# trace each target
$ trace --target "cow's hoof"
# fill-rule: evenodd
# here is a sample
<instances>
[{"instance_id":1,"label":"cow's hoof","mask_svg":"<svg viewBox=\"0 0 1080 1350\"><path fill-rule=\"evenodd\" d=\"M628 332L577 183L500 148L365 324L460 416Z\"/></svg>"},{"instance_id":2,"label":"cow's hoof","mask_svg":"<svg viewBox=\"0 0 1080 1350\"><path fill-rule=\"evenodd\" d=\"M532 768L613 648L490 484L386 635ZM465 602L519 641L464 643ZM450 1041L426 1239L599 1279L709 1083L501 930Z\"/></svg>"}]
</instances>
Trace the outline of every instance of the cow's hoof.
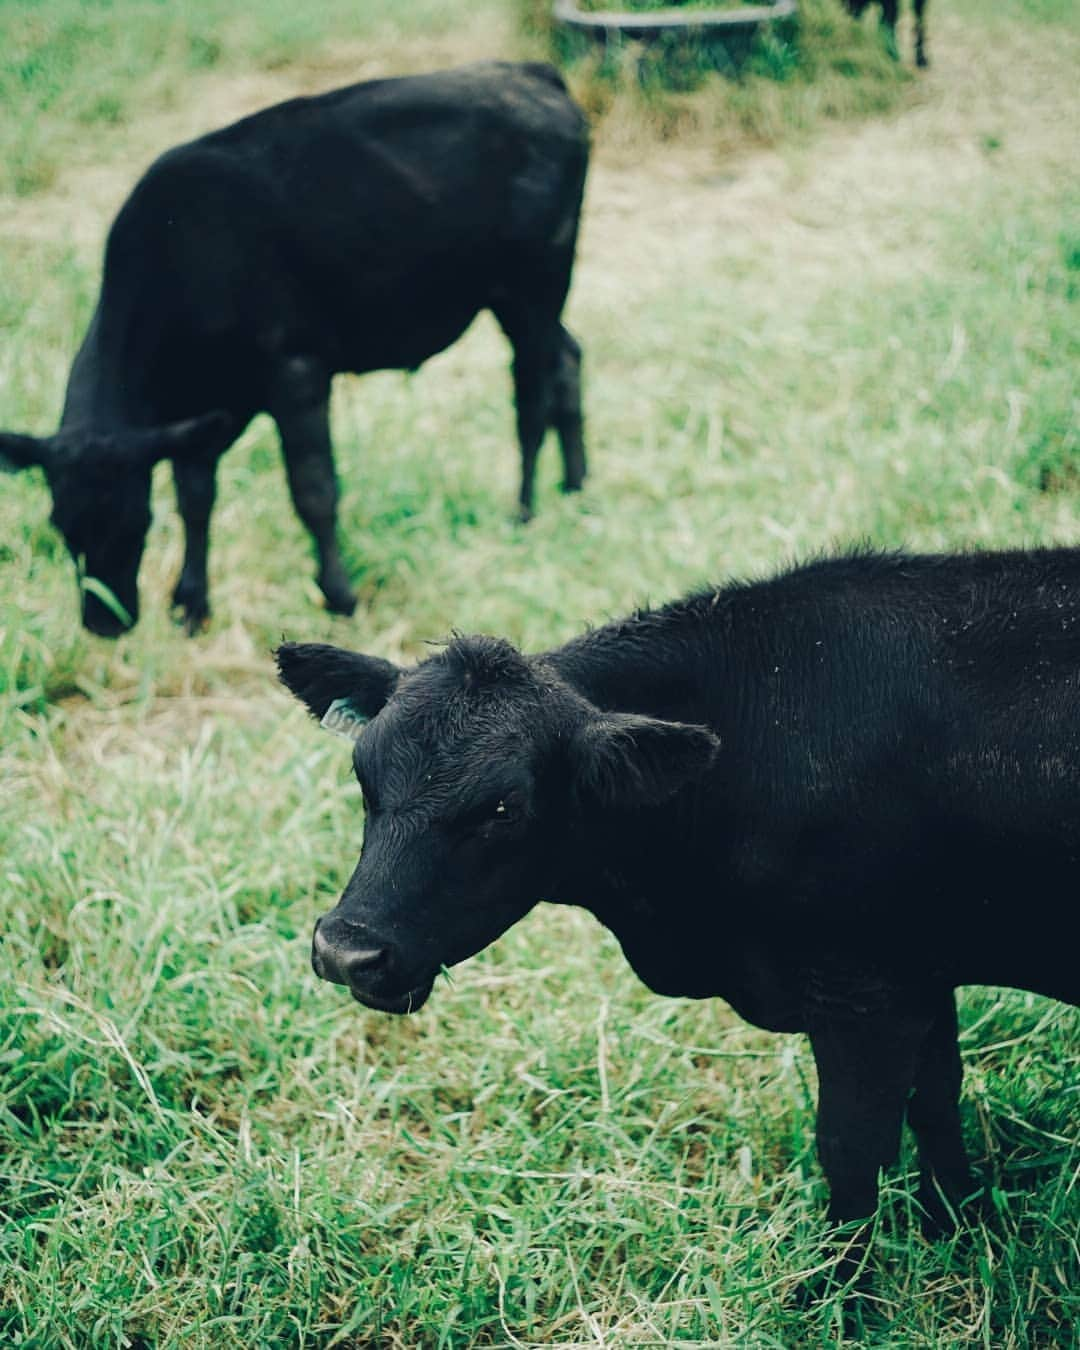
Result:
<instances>
[{"instance_id":1,"label":"cow's hoof","mask_svg":"<svg viewBox=\"0 0 1080 1350\"><path fill-rule=\"evenodd\" d=\"M824 1315L839 1315L840 1327L843 1337L861 1344L865 1335L868 1313L872 1317L875 1301L871 1296L871 1280L864 1270L854 1280L850 1287L845 1287L845 1282L837 1272L820 1272L795 1286L784 1301L791 1307L808 1316L819 1312Z\"/></svg>"},{"instance_id":2,"label":"cow's hoof","mask_svg":"<svg viewBox=\"0 0 1080 1350\"><path fill-rule=\"evenodd\" d=\"M180 582L172 595L171 610L173 621L185 631L188 636L195 636L206 630L209 625L211 611L206 593L189 588Z\"/></svg>"},{"instance_id":3,"label":"cow's hoof","mask_svg":"<svg viewBox=\"0 0 1080 1350\"><path fill-rule=\"evenodd\" d=\"M348 617L354 614L357 604L357 597L350 589L332 589L324 592L327 610L332 613Z\"/></svg>"},{"instance_id":4,"label":"cow's hoof","mask_svg":"<svg viewBox=\"0 0 1080 1350\"><path fill-rule=\"evenodd\" d=\"M788 1298L793 1306L806 1310L812 1309L841 1295L846 1306L850 1299L858 1303L872 1288L873 1276L868 1257L868 1230L866 1224L858 1227L846 1240L839 1234L835 1240L827 1238L821 1253L825 1258L814 1273L794 1287Z\"/></svg>"},{"instance_id":5,"label":"cow's hoof","mask_svg":"<svg viewBox=\"0 0 1080 1350\"><path fill-rule=\"evenodd\" d=\"M950 1188L948 1201L935 1186L923 1184L919 1189L918 1198L921 1209L920 1226L923 1237L931 1242L969 1233L973 1229L993 1223L995 1212L988 1192L974 1177L965 1185L956 1185Z\"/></svg>"},{"instance_id":6,"label":"cow's hoof","mask_svg":"<svg viewBox=\"0 0 1080 1350\"><path fill-rule=\"evenodd\" d=\"M205 631L209 627L210 617L210 610L208 605L186 605L181 602L174 602L172 613L173 619L177 626L182 627L188 637L194 637Z\"/></svg>"},{"instance_id":7,"label":"cow's hoof","mask_svg":"<svg viewBox=\"0 0 1080 1350\"><path fill-rule=\"evenodd\" d=\"M518 523L523 524L529 523L533 518L534 513L532 507L527 505L521 504L519 508L517 516Z\"/></svg>"},{"instance_id":8,"label":"cow's hoof","mask_svg":"<svg viewBox=\"0 0 1080 1350\"><path fill-rule=\"evenodd\" d=\"M583 480L572 480L564 481L561 486L562 492L566 494L574 493L582 491L584 485Z\"/></svg>"}]
</instances>

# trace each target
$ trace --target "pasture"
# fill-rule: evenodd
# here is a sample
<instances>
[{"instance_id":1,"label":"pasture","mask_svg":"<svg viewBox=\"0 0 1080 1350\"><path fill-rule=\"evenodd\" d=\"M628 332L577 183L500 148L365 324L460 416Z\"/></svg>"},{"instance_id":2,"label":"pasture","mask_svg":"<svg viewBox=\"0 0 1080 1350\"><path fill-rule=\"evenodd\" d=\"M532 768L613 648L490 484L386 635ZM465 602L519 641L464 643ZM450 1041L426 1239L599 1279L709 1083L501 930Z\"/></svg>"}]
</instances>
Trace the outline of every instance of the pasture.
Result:
<instances>
[{"instance_id":1,"label":"pasture","mask_svg":"<svg viewBox=\"0 0 1080 1350\"><path fill-rule=\"evenodd\" d=\"M813 81L783 64L687 92L632 87L586 64L570 80L597 123L579 256L566 319L584 347L590 477L584 495L562 498L554 444L541 457L535 521L514 524L517 458L506 343L490 318L418 372L337 379L333 407L345 550L361 599L351 620L324 613L269 421L260 417L222 463L212 537L210 631L189 641L166 612L182 546L167 466L158 466L138 629L111 645L79 629L76 584L37 471L0 481L0 1342L27 1346L774 1347L833 1345L840 1334L836 1300L805 1314L784 1298L821 1261L822 1180L813 1153L813 1061L803 1040L750 1029L721 1002L662 1000L638 985L613 942L584 914L543 906L488 951L453 971L415 1019L370 1014L310 973L311 924L335 902L357 854L363 817L345 743L320 732L275 682L269 651L282 637L334 641L405 661L451 630L499 632L534 650L642 603L859 540L917 549L1080 542L1076 369L1080 368L1080 160L1076 140L1080 19L1071 0L932 0L930 71L911 78L824 0L807 0L818 48ZM144 166L166 146L288 95L485 56L544 56L539 3L360 0L241 7L224 0L5 0L0 18L0 428L46 433L56 426L70 359L90 315L107 224ZM967 1143L992 1182L992 1222L935 1245L918 1236L910 1155L890 1176L877 1226L875 1298L859 1343L883 1346L1076 1346L1080 1311L1080 1014L1015 990L961 995Z\"/></svg>"}]
</instances>

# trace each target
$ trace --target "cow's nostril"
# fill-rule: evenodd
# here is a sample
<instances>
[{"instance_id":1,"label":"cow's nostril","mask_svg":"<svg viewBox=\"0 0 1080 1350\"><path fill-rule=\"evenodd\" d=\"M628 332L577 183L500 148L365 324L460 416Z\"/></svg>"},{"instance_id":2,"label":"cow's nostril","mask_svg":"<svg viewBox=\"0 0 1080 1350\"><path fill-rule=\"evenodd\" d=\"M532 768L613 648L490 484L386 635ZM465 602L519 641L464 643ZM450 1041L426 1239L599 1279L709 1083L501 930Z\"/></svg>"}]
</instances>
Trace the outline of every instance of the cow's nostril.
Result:
<instances>
[{"instance_id":1,"label":"cow's nostril","mask_svg":"<svg viewBox=\"0 0 1080 1350\"><path fill-rule=\"evenodd\" d=\"M360 948L349 952L342 962L344 972L350 980L356 975L367 972L384 963L387 955L387 949L379 946L369 948Z\"/></svg>"},{"instance_id":2,"label":"cow's nostril","mask_svg":"<svg viewBox=\"0 0 1080 1350\"><path fill-rule=\"evenodd\" d=\"M359 934L354 935L339 922L336 926L321 919L315 925L312 947L312 964L316 974L321 978L343 985L353 985L370 972L390 962L390 948L376 945L366 933L367 941L359 940Z\"/></svg>"}]
</instances>

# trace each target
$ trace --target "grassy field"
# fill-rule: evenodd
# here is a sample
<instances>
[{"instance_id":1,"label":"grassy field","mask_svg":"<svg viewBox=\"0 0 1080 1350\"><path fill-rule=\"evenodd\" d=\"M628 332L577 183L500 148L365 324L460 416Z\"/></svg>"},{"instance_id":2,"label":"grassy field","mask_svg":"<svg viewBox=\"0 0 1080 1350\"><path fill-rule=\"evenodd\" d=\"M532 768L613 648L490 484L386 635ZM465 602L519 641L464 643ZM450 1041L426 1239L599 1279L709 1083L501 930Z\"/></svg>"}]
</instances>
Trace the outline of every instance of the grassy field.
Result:
<instances>
[{"instance_id":1,"label":"grassy field","mask_svg":"<svg viewBox=\"0 0 1080 1350\"><path fill-rule=\"evenodd\" d=\"M823 1185L813 1154L813 1066L805 1041L749 1029L723 1004L658 999L637 984L610 939L585 915L546 907L455 973L415 1020L368 1014L309 972L308 938L352 867L363 822L343 743L321 734L274 684L269 650L280 637L325 638L405 659L453 628L498 632L536 648L635 605L855 540L927 548L1080 542L1076 369L1080 368L1080 160L1076 140L1080 15L1070 0L941 0L930 7L932 71L917 80L880 63L872 21L859 30L810 0L814 30L863 53L862 66L815 51L816 79L711 81L691 96L644 89L582 65L574 86L600 119L569 321L585 347L591 482L582 498L561 499L554 449L543 459L537 519L525 530L512 523L517 464L505 344L489 319L418 373L337 380L334 410L345 532L363 603L350 621L319 610L306 538L289 505L271 424L261 418L223 462L211 560L212 629L187 641L165 612L182 545L166 469L158 469L139 629L112 646L79 630L75 583L38 473L0 481L0 1342L25 1346L788 1347L836 1343L837 1305L800 1315L784 1297L819 1262ZM4 0L0 24L0 427L44 432L56 425L68 363L90 312L106 225L143 165L174 141L293 92L488 54L541 55L543 35L498 0L325 0L318 6L214 0ZM915 1235L910 1156L889 1179L878 1231L878 1298L860 1343L885 1347L1068 1347L1080 1344L1078 1014L1016 991L964 991L965 1130L993 1183L994 1223L936 1246Z\"/></svg>"}]
</instances>

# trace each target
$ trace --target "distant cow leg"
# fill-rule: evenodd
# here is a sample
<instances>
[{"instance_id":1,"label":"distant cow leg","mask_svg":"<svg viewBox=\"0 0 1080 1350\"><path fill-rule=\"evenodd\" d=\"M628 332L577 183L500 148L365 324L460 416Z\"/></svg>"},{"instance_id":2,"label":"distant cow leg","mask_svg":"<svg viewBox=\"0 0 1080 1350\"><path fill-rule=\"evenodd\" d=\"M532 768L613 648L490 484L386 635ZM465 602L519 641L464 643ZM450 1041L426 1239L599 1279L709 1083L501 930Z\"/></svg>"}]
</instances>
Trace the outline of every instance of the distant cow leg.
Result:
<instances>
[{"instance_id":1,"label":"distant cow leg","mask_svg":"<svg viewBox=\"0 0 1080 1350\"><path fill-rule=\"evenodd\" d=\"M586 473L581 396L581 347L566 328L560 326L561 341L556 364L550 417L552 425L558 434L564 463L563 491L569 492L581 490Z\"/></svg>"},{"instance_id":2,"label":"distant cow leg","mask_svg":"<svg viewBox=\"0 0 1080 1350\"><path fill-rule=\"evenodd\" d=\"M926 48L925 19L925 9L927 0L914 0L915 42L915 58L917 66L926 67L929 63Z\"/></svg>"},{"instance_id":3,"label":"distant cow leg","mask_svg":"<svg viewBox=\"0 0 1080 1350\"><path fill-rule=\"evenodd\" d=\"M885 40L888 51L895 58L899 58L899 51L897 43L896 32L899 10L899 0L882 0L882 24L885 30Z\"/></svg>"},{"instance_id":4,"label":"distant cow leg","mask_svg":"<svg viewBox=\"0 0 1080 1350\"><path fill-rule=\"evenodd\" d=\"M216 495L216 460L189 460L175 459L172 466L178 506L185 528L185 554L182 569L173 593L172 602L177 609L188 633L193 634L205 626L210 614L208 595L207 564L210 518Z\"/></svg>"},{"instance_id":5,"label":"distant cow leg","mask_svg":"<svg viewBox=\"0 0 1080 1350\"><path fill-rule=\"evenodd\" d=\"M942 999L941 1009L925 1041L915 1083L915 1090L908 1107L908 1118L918 1140L920 1168L920 1199L926 1212L926 1228L931 1233L949 1229L952 1225L949 1207L954 1209L978 1188L971 1173L964 1145L958 1108L963 1070L958 1046L955 998L950 990Z\"/></svg>"},{"instance_id":6,"label":"distant cow leg","mask_svg":"<svg viewBox=\"0 0 1080 1350\"><path fill-rule=\"evenodd\" d=\"M279 429L292 498L299 517L313 537L319 557L318 583L332 612L351 615L357 603L340 557L336 533L338 493L329 428L329 376L313 362L298 358L288 362L274 391L275 403L271 410Z\"/></svg>"}]
</instances>

